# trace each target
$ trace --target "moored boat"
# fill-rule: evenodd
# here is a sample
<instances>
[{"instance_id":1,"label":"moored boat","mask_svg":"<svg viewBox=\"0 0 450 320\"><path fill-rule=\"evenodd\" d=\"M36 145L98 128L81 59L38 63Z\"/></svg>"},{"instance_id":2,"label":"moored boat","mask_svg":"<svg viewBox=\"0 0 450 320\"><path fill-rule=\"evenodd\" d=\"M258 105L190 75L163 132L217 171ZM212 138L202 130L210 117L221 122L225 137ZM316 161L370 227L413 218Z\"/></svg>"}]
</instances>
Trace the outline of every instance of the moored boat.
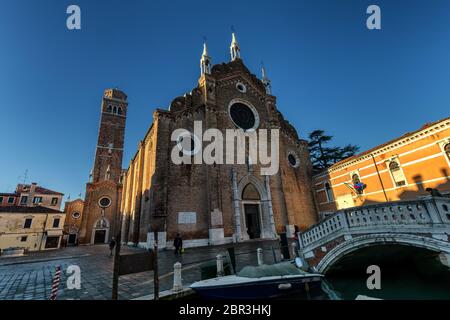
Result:
<instances>
[{"instance_id":1,"label":"moored boat","mask_svg":"<svg viewBox=\"0 0 450 320\"><path fill-rule=\"evenodd\" d=\"M292 262L283 262L274 265L250 266L245 267L238 273L234 275L224 276L200 281L193 283L190 287L195 290L198 295L203 298L208 299L269 299L278 298L292 294L297 294L303 292L307 292L321 287L323 275L315 273L309 273L300 269Z\"/></svg>"}]
</instances>

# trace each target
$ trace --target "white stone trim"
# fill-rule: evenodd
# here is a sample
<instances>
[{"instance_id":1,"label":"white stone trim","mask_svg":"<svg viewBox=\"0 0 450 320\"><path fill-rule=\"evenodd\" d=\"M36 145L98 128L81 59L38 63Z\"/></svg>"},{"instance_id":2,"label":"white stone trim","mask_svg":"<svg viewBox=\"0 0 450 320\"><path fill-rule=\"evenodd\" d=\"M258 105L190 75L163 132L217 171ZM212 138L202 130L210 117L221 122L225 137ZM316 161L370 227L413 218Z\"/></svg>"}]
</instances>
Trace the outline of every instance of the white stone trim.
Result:
<instances>
[{"instance_id":1,"label":"white stone trim","mask_svg":"<svg viewBox=\"0 0 450 320\"><path fill-rule=\"evenodd\" d=\"M419 163L423 161L425 161L438 157L442 156L442 154L441 153L437 153L426 157L411 161L404 164L403 163L403 167L409 166L414 164Z\"/></svg>"},{"instance_id":2,"label":"white stone trim","mask_svg":"<svg viewBox=\"0 0 450 320\"><path fill-rule=\"evenodd\" d=\"M397 187L393 189L401 188L409 186L406 176L404 173L403 168L411 165L425 161L438 157L443 156L447 158L444 152L440 153L436 153L432 155L402 164L400 162L399 158L401 155L391 157L390 159L395 158L399 164L403 174L405 177L406 185ZM395 187L396 185L393 180L389 169L378 170L380 174L388 172L391 177L391 181ZM378 174L378 172L376 172L363 176L359 176L362 183L364 179L369 177L374 176ZM325 184L326 181L330 181L338 178L344 176L348 175L348 173L326 180L323 180L321 183ZM342 182L333 185L333 187L337 187L349 183L349 180ZM381 164L390 160L384 160L376 164ZM324 189L320 189L315 191L317 192L324 191ZM374 192L369 193L364 193L364 195L373 194ZM355 170L356 171L360 171L361 169ZM432 180L428 180L429 183ZM353 171L352 170L351 176ZM379 191L374 191L377 192Z\"/></svg>"},{"instance_id":3,"label":"white stone trim","mask_svg":"<svg viewBox=\"0 0 450 320\"><path fill-rule=\"evenodd\" d=\"M446 160L449 167L450 167L450 159L447 155L444 148L447 144L450 144L450 138L448 138L443 140L442 140L438 142L439 146L441 150L441 152Z\"/></svg>"},{"instance_id":4,"label":"white stone trim","mask_svg":"<svg viewBox=\"0 0 450 320\"><path fill-rule=\"evenodd\" d=\"M328 203L336 201L335 200L335 195L334 197L333 187L330 181L325 181L324 184L324 189L327 200ZM333 199L330 199L330 198L327 191L326 185L327 183L330 189L331 194L332 192Z\"/></svg>"},{"instance_id":5,"label":"white stone trim","mask_svg":"<svg viewBox=\"0 0 450 320\"><path fill-rule=\"evenodd\" d=\"M391 179L392 184L394 187L394 189L398 189L409 185L405 173L404 175L403 167L405 164L402 167L402 165L398 156L393 156L386 160L385 161L387 166L387 170ZM401 170L401 175L403 176L405 184L402 186L397 186L397 182L395 180L392 172L390 167L389 167L391 162L395 162L394 161L398 164L399 168L400 172Z\"/></svg>"},{"instance_id":6,"label":"white stone trim","mask_svg":"<svg viewBox=\"0 0 450 320\"><path fill-rule=\"evenodd\" d=\"M243 129L240 126L235 123L231 116L230 111L232 105L236 103L240 103L245 105L251 109L254 115L255 119L255 122L254 127L243 131L248 132L252 132L256 130L259 126L260 122L260 118L259 114L257 110L251 103L246 100L239 98L234 98L229 102L228 107L228 115L233 124L238 128Z\"/></svg>"},{"instance_id":7,"label":"white stone trim","mask_svg":"<svg viewBox=\"0 0 450 320\"><path fill-rule=\"evenodd\" d=\"M105 242L103 243L108 243L110 227L110 223L108 219L105 217L101 217L94 222L91 234L91 244L94 244L95 240L95 233L98 229L98 231L105 230ZM107 227L105 228L98 228L97 230L96 226L97 222L104 219L107 223Z\"/></svg>"}]
</instances>

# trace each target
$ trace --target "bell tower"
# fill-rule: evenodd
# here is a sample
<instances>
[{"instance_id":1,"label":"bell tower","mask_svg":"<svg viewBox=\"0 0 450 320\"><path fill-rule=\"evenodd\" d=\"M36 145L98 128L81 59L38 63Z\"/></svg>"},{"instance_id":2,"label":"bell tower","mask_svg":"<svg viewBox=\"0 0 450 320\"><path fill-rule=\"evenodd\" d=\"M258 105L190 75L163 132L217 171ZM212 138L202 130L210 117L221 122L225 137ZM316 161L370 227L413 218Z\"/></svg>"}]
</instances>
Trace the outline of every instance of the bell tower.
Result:
<instances>
[{"instance_id":1,"label":"bell tower","mask_svg":"<svg viewBox=\"0 0 450 320\"><path fill-rule=\"evenodd\" d=\"M89 176L89 181L86 185L86 191L82 219L80 227L79 238L80 243L87 244L93 244L108 243L112 237L117 235L120 227L120 208L122 189L122 162L127 111L128 106L127 95L119 89L106 89L102 98L99 130L93 167Z\"/></svg>"},{"instance_id":2,"label":"bell tower","mask_svg":"<svg viewBox=\"0 0 450 320\"><path fill-rule=\"evenodd\" d=\"M94 166L91 173L93 183L105 180L109 180L116 183L119 183L122 170L122 158L123 154L124 138L126 119L128 104L127 99L127 95L123 92L117 89L107 89L104 93L102 100L99 132L95 155Z\"/></svg>"}]
</instances>

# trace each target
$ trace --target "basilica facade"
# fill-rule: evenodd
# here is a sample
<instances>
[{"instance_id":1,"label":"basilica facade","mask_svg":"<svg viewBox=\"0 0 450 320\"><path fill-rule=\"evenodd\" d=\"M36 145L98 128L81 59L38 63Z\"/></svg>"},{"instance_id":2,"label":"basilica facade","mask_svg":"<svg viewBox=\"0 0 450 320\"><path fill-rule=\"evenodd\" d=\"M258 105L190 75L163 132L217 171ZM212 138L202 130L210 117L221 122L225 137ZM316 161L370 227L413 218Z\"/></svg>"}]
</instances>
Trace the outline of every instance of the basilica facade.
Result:
<instances>
[{"instance_id":1,"label":"basilica facade","mask_svg":"<svg viewBox=\"0 0 450 320\"><path fill-rule=\"evenodd\" d=\"M104 160L103 169L96 168L93 182L88 185L88 190L100 188L102 192L89 192L86 198L85 211L92 204L97 213L86 220L86 226L94 226L85 232L86 240L95 241L95 226L102 217L101 194L106 192L109 199L120 202L120 216L114 219L102 214L108 220L120 221L123 242L144 247L152 246L156 234L160 247L171 246L171 240L180 233L186 247L238 242L259 238L272 239L284 232L291 237L296 226L302 229L314 224L318 219L311 181L311 165L306 141L299 139L296 130L283 116L277 108L276 97L272 95L270 83L264 70L261 79L252 74L244 64L238 42L233 34L230 49L231 61L213 66L205 43L200 62L201 73L198 83L192 91L174 99L167 110L158 109L154 112L152 123L120 181L117 176L120 170L110 163L109 171L114 171L114 179L104 169L109 160L113 160L116 149L122 146L108 145L106 140L101 143L99 163ZM186 157L195 157L206 145L205 137L198 137L195 132L196 123L201 123L202 132L212 128L224 133L228 129L239 129L246 133L265 129L279 132L276 145L279 156L279 166L274 174L263 174L261 163L253 161L246 150L244 163L204 162L186 161ZM177 163L173 156L177 146L185 161ZM193 133L174 139L174 134L178 129ZM109 195L109 187L114 196ZM243 143L250 148L248 141Z\"/></svg>"}]
</instances>

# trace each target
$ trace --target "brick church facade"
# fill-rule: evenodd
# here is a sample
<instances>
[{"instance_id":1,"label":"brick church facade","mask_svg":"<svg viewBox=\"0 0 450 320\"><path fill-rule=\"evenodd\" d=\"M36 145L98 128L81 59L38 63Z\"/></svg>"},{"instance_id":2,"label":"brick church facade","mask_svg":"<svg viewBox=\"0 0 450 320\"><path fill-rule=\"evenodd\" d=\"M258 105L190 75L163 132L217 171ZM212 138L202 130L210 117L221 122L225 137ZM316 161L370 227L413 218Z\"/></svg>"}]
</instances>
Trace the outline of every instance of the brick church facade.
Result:
<instances>
[{"instance_id":1,"label":"brick church facade","mask_svg":"<svg viewBox=\"0 0 450 320\"><path fill-rule=\"evenodd\" d=\"M92 242L97 232L93 229L103 214L97 203L103 195L107 195L114 203L104 211L104 216L110 223L121 220L122 241L144 247L151 247L156 230L160 247L171 246L171 240L179 233L183 238L185 246L213 245L259 238L272 239L284 231L290 237L297 226L303 229L315 223L318 219L311 181L311 165L306 141L299 139L296 131L277 109L276 98L271 92L270 82L264 72L261 80L249 71L241 58L239 46L233 33L230 62L212 66L205 44L200 63L201 73L197 86L190 92L173 100L168 110L157 109L153 115L153 121L146 135L142 140L121 181L119 181L122 140L108 149L108 137L103 137L101 128L92 182L87 185L85 212L83 216L85 242ZM279 129L279 171L273 175L261 175L259 163L252 163L247 154L245 164L175 164L171 157L172 151L182 140L173 141L172 133L178 129L194 130L194 121L201 121L203 129L215 128L222 132L228 129ZM105 133L112 131L124 139L118 128L125 124L126 98L122 95L117 101L123 108L123 123L112 115L108 116L115 125L105 123ZM194 135L189 137L191 149L185 150L184 143L180 149L182 153L195 154L198 143L202 148L206 144ZM114 219L111 215L120 202L121 217ZM106 179L105 169L107 163L112 174ZM111 101L105 95L103 109ZM114 232L118 232L116 223Z\"/></svg>"}]
</instances>

